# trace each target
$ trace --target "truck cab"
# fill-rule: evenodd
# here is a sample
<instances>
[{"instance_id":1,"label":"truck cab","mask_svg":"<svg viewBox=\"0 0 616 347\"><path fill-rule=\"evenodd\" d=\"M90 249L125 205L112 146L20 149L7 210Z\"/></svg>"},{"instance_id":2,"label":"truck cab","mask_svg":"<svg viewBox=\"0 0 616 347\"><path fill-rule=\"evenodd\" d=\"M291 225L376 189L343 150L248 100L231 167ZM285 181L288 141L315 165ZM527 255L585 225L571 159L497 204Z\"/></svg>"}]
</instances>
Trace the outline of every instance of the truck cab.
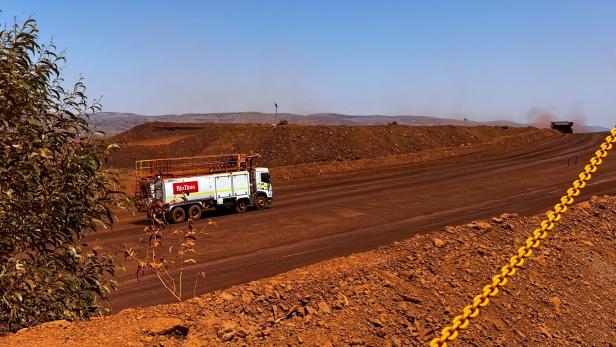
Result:
<instances>
[{"instance_id":1,"label":"truck cab","mask_svg":"<svg viewBox=\"0 0 616 347\"><path fill-rule=\"evenodd\" d=\"M255 195L264 194L269 203L271 203L273 196L272 183L270 174L268 168L259 167L254 169L254 179L253 183L255 187Z\"/></svg>"}]
</instances>

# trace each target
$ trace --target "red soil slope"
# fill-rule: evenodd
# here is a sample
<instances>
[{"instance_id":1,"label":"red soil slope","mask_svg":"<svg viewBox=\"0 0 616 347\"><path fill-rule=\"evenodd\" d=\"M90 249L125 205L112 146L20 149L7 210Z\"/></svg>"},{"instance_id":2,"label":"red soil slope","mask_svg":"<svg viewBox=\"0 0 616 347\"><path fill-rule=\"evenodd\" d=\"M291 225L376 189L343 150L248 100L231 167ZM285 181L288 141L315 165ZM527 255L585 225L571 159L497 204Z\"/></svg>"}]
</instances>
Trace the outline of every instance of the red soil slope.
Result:
<instances>
[{"instance_id":1,"label":"red soil slope","mask_svg":"<svg viewBox=\"0 0 616 347\"><path fill-rule=\"evenodd\" d=\"M344 161L414 153L426 150L447 147L462 147L475 145L510 137L523 137L528 141L551 136L560 136L554 131L545 129L479 126L475 127L436 126L432 127L398 126L304 126L300 125L278 126L251 124L200 124L156 123L152 122L141 125L111 138L110 141L120 143L123 148L112 155L110 166L128 168L134 167L134 160L170 157L178 157L228 153L246 153L255 152L262 155L260 165L275 167L320 162Z\"/></svg>"},{"instance_id":2,"label":"red soil slope","mask_svg":"<svg viewBox=\"0 0 616 347\"><path fill-rule=\"evenodd\" d=\"M417 236L376 250L335 259L291 271L271 278L233 287L223 292L210 293L180 304L154 306L142 309L128 309L116 315L79 323L52 322L0 338L0 346L78 346L91 345L124 346L160 345L170 346L249 345L329 346L424 345L472 299L538 224L542 216L520 218L507 214L489 220ZM570 210L523 268L501 291L452 345L498 346L505 345L532 345L587 346L616 344L616 303L613 299L616 294L616 197L602 197L576 205Z\"/></svg>"}]
</instances>

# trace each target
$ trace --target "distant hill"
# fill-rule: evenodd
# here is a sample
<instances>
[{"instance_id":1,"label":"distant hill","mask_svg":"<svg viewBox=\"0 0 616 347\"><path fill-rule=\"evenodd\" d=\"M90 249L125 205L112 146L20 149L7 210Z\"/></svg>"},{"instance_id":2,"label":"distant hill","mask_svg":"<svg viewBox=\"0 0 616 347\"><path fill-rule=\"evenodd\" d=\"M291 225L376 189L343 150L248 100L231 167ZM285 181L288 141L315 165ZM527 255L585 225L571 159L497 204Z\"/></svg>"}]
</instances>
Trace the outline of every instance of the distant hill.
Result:
<instances>
[{"instance_id":1,"label":"distant hill","mask_svg":"<svg viewBox=\"0 0 616 347\"><path fill-rule=\"evenodd\" d=\"M173 115L146 116L130 113L100 112L92 115L90 119L91 125L98 130L105 132L109 137L130 129L138 125L149 122L205 123L226 123L245 124L249 123L264 124L274 124L274 114L270 113L250 112L224 113L197 113ZM423 126L444 125L466 125L471 126L484 125L524 127L529 125L502 120L482 122L424 116L402 115L398 116L380 115L371 115L361 116L332 113L318 113L307 115L302 115L287 113L279 113L277 120L286 119L290 124L313 125L384 125L394 121L401 125ZM584 132L606 131L610 129L597 127L588 127Z\"/></svg>"},{"instance_id":2,"label":"distant hill","mask_svg":"<svg viewBox=\"0 0 616 347\"><path fill-rule=\"evenodd\" d=\"M612 130L610 129L605 127L597 126L584 126L584 132L606 132Z\"/></svg>"}]
</instances>

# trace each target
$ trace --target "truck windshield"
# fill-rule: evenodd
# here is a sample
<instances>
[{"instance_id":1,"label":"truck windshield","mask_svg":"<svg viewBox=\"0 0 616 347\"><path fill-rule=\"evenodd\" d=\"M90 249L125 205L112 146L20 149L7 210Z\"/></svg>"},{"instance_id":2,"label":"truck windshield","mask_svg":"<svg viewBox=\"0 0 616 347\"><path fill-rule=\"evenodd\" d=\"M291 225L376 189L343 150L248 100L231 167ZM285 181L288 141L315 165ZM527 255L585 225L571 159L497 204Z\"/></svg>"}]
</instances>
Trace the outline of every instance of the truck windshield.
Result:
<instances>
[{"instance_id":1,"label":"truck windshield","mask_svg":"<svg viewBox=\"0 0 616 347\"><path fill-rule=\"evenodd\" d=\"M261 182L267 183L271 183L271 182L270 178L269 173L261 173Z\"/></svg>"}]
</instances>

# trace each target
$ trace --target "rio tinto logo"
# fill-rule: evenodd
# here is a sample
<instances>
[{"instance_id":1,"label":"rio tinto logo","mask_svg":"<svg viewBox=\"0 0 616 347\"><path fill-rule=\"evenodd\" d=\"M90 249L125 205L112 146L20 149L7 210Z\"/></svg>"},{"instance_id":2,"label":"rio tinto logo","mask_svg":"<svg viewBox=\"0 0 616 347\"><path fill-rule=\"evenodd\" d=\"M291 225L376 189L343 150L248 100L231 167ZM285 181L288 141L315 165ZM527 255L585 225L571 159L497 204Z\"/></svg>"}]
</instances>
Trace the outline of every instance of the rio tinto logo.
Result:
<instances>
[{"instance_id":1,"label":"rio tinto logo","mask_svg":"<svg viewBox=\"0 0 616 347\"><path fill-rule=\"evenodd\" d=\"M173 193L174 195L181 194L185 194L189 193L198 192L198 181L189 181L187 182L173 183Z\"/></svg>"}]
</instances>

